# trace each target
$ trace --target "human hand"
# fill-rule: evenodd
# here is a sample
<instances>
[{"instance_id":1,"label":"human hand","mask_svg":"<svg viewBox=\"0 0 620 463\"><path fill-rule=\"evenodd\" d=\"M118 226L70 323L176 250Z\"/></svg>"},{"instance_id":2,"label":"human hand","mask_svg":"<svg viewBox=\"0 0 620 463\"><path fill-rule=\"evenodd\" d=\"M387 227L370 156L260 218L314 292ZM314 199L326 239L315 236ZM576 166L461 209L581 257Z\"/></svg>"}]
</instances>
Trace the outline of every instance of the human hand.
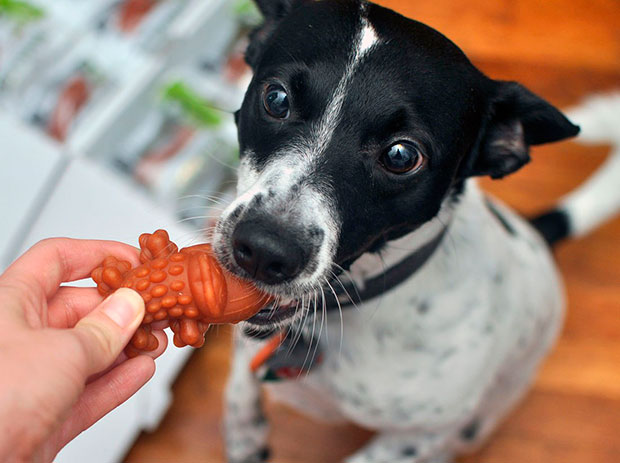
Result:
<instances>
[{"instance_id":1,"label":"human hand","mask_svg":"<svg viewBox=\"0 0 620 463\"><path fill-rule=\"evenodd\" d=\"M136 248L116 242L61 239L50 239L38 243L10 266L0 278L0 461L51 461L60 449L80 433L133 395L153 376L155 368L154 359L166 349L167 338L162 331L155 332L160 347L152 353L129 359L121 352L144 317L144 304L142 298L132 290L122 288L103 301L95 288L81 288L59 285L86 277L107 255L114 255L136 264L139 260Z\"/></svg>"}]
</instances>

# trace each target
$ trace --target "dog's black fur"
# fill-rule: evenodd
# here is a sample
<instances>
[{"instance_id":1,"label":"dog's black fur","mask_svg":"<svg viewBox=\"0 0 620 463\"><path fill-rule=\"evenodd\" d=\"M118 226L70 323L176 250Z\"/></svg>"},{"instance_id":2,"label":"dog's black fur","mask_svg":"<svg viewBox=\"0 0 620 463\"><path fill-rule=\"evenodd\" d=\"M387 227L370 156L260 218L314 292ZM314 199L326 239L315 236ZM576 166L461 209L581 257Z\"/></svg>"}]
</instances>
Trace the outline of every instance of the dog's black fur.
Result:
<instances>
[{"instance_id":1,"label":"dog's black fur","mask_svg":"<svg viewBox=\"0 0 620 463\"><path fill-rule=\"evenodd\" d=\"M579 131L558 110L517 83L492 80L476 69L458 47L438 32L421 23L407 19L383 7L368 3L367 15L382 42L382 46L368 57L353 82L343 107L343 116L326 152L316 166L310 181L326 185L334 191L342 224L335 262L345 267L365 252L376 249L385 241L405 234L436 216L443 200L467 177L485 175L500 178L517 170L529 161L529 146L573 137ZM350 45L358 28L359 0L257 0L258 5L265 16L265 23L253 33L246 59L256 73L237 117L241 152L251 151L258 170L290 139L304 134L312 121L320 117L350 58ZM391 174L378 161L387 148L398 140L408 140L420 149L426 161L424 169L412 175ZM270 83L279 83L287 90L291 107L290 117L284 121L271 118L263 106L263 92Z\"/></svg>"}]
</instances>

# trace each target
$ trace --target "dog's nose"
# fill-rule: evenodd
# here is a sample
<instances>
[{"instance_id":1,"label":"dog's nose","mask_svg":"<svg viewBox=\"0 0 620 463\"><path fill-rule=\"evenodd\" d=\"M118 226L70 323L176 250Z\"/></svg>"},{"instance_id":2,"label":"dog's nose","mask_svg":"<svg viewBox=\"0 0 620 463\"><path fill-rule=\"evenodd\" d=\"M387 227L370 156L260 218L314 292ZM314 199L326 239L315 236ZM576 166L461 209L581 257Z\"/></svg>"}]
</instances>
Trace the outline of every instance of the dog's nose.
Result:
<instances>
[{"instance_id":1,"label":"dog's nose","mask_svg":"<svg viewBox=\"0 0 620 463\"><path fill-rule=\"evenodd\" d=\"M308 262L309 256L293 234L267 221L261 220L251 220L238 223L232 236L233 254L237 264L256 279L268 284L277 284L292 280L299 274Z\"/></svg>"}]
</instances>

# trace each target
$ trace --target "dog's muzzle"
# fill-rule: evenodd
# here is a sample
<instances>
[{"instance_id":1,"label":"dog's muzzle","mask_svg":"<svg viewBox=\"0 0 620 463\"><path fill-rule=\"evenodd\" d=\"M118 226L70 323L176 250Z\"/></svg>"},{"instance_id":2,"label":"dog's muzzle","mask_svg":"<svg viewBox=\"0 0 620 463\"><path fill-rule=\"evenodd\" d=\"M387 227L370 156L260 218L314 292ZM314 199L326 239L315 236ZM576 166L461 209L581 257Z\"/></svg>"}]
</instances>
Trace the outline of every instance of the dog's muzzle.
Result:
<instances>
[{"instance_id":1,"label":"dog's muzzle","mask_svg":"<svg viewBox=\"0 0 620 463\"><path fill-rule=\"evenodd\" d=\"M380 273L365 280L360 286L352 281L332 280L328 287L323 289L321 301L317 301L317 310L328 312L358 305L378 297L402 283L424 266L433 255L443 241L448 229L444 227L437 236L426 243L394 265L385 269ZM248 321L251 325L245 334L255 337L268 337L276 332L278 323L293 316L303 303L298 300L286 300L276 304L272 304L262 310Z\"/></svg>"}]
</instances>

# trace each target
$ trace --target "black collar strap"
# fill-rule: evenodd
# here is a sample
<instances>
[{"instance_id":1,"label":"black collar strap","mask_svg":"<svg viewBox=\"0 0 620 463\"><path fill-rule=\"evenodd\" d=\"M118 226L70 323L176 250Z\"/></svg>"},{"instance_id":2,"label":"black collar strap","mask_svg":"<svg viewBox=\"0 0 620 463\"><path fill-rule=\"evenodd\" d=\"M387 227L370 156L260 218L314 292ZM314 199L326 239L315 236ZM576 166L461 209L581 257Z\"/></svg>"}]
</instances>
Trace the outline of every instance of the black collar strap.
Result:
<instances>
[{"instance_id":1,"label":"black collar strap","mask_svg":"<svg viewBox=\"0 0 620 463\"><path fill-rule=\"evenodd\" d=\"M337 296L330 292L325 294L326 310L332 310L360 304L375 298L394 288L406 280L420 269L430 258L438 248L446 234L447 228L444 228L436 237L406 257L396 264L388 268L382 273L365 281L362 289L357 289L353 283L349 282L343 284L331 282L331 285Z\"/></svg>"}]
</instances>

